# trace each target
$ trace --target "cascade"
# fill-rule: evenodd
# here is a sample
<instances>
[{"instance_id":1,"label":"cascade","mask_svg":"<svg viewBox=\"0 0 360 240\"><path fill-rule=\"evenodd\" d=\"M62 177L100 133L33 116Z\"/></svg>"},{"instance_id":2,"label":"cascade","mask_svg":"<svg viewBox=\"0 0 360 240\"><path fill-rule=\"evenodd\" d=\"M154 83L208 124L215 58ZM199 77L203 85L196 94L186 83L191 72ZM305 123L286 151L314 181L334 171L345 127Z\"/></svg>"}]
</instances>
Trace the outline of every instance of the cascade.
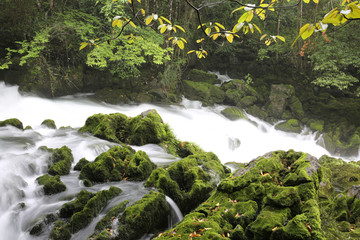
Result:
<instances>
[{"instance_id":1,"label":"cascade","mask_svg":"<svg viewBox=\"0 0 360 240\"><path fill-rule=\"evenodd\" d=\"M172 228L173 225L179 222L183 219L183 215L177 205L170 197L166 196L166 200L169 205L171 209L171 215L169 217L169 228Z\"/></svg>"},{"instance_id":2,"label":"cascade","mask_svg":"<svg viewBox=\"0 0 360 240\"><path fill-rule=\"evenodd\" d=\"M166 123L168 123L179 140L194 142L206 151L213 151L223 163L231 161L238 162L247 162L270 151L293 149L297 151L307 152L316 157L326 154L331 155L322 147L316 143L321 140L316 135L305 130L300 134L282 132L277 130L271 125L252 116L247 116L251 121L244 120L230 121L220 114L226 106L202 107L200 102L191 101L184 99L181 105L164 105L142 104L111 105L92 101L88 95L69 96L53 99L45 99L29 95L20 95L17 86L8 86L0 81L0 121L11 118L18 118L25 126L30 125L32 129L22 131L10 126L0 128L0 227L1 239L10 240L32 239L28 232L32 225L45 215L56 212L63 204L73 199L74 195L83 189L90 191L97 191L109 188L109 184L97 184L90 188L85 188L78 178L78 172L73 171L68 175L60 178L68 187L65 192L51 196L45 196L40 192L40 188L34 179L46 173L48 153L39 149L39 147L59 148L65 145L71 149L74 157L74 165L83 157L91 161L95 159L99 154L111 148L115 144L87 135L78 133L76 129L84 125L86 119L93 114L120 112L132 117L148 109L156 109ZM142 183L126 182L111 184L120 187L123 191L122 198L114 199L109 207L125 199L138 200L150 190L143 188ZM159 165L167 165L177 159L158 146L149 144L144 146L131 146L136 150L142 150L146 152L152 161ZM87 228L79 232L73 239L86 239L96 224L95 220ZM46 119L53 119L59 129L49 129L39 125ZM172 224L181 219L181 212L177 210L171 200L167 199L174 212ZM43 233L35 239L48 239L50 229L44 229ZM62 126L70 126L73 128L59 128ZM100 213L100 218L105 213Z\"/></svg>"}]
</instances>

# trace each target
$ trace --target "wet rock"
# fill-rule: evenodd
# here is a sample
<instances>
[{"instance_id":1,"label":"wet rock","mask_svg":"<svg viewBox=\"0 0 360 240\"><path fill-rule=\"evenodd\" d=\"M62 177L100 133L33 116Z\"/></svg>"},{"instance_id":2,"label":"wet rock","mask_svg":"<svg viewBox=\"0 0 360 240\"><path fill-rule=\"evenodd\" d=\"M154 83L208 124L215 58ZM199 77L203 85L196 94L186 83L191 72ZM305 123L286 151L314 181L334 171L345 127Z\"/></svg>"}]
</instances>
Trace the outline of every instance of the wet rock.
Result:
<instances>
[{"instance_id":1,"label":"wet rock","mask_svg":"<svg viewBox=\"0 0 360 240\"><path fill-rule=\"evenodd\" d=\"M15 118L10 118L12 119L3 120L5 121L0 121L0 127L3 127L9 125L17 128L23 130L23 124L19 119Z\"/></svg>"},{"instance_id":2,"label":"wet rock","mask_svg":"<svg viewBox=\"0 0 360 240\"><path fill-rule=\"evenodd\" d=\"M247 119L246 115L242 112L242 110L235 107L229 107L225 109L220 112L227 118L231 120L246 119Z\"/></svg>"},{"instance_id":3,"label":"wet rock","mask_svg":"<svg viewBox=\"0 0 360 240\"><path fill-rule=\"evenodd\" d=\"M136 239L140 239L145 233L153 232L157 229L162 229L167 227L168 223L168 217L170 213L170 209L166 201L164 194L156 192L151 192L138 201L132 205L126 208L122 215L119 217L119 221L120 225L117 229L118 234L114 239L125 239L129 240Z\"/></svg>"},{"instance_id":4,"label":"wet rock","mask_svg":"<svg viewBox=\"0 0 360 240\"><path fill-rule=\"evenodd\" d=\"M195 82L202 82L210 84L219 84L220 82L221 81L217 78L216 74L210 73L208 73L204 71L196 69L192 69L186 74L184 78Z\"/></svg>"},{"instance_id":5,"label":"wet rock","mask_svg":"<svg viewBox=\"0 0 360 240\"><path fill-rule=\"evenodd\" d=\"M289 132L300 133L302 129L299 121L295 119L291 119L284 122L278 123L280 124L275 125L275 129L280 130L287 132Z\"/></svg>"},{"instance_id":6,"label":"wet rock","mask_svg":"<svg viewBox=\"0 0 360 240\"><path fill-rule=\"evenodd\" d=\"M84 166L90 162L91 161L86 160L88 159L83 158L82 157L74 167L74 170L77 171L81 171L81 170Z\"/></svg>"},{"instance_id":7,"label":"wet rock","mask_svg":"<svg viewBox=\"0 0 360 240\"><path fill-rule=\"evenodd\" d=\"M64 146L58 149L51 150L53 153L50 159L51 164L49 169L48 172L49 174L54 176L57 175L66 175L70 173L71 166L74 159L71 150L66 146Z\"/></svg>"},{"instance_id":8,"label":"wet rock","mask_svg":"<svg viewBox=\"0 0 360 240\"><path fill-rule=\"evenodd\" d=\"M43 126L45 126L51 129L56 129L56 125L54 121L55 120L49 119L44 120L41 124Z\"/></svg>"},{"instance_id":9,"label":"wet rock","mask_svg":"<svg viewBox=\"0 0 360 240\"><path fill-rule=\"evenodd\" d=\"M269 98L270 102L269 106L268 107L268 111L269 115L274 117L280 119L284 111L287 104L288 99L293 95L294 95L295 89L290 85L279 84L275 85L275 84L271 86L271 90Z\"/></svg>"},{"instance_id":10,"label":"wet rock","mask_svg":"<svg viewBox=\"0 0 360 240\"><path fill-rule=\"evenodd\" d=\"M43 188L45 195L50 195L62 192L66 190L66 187L62 182L59 175L57 175L53 177L47 174L37 178L36 181L41 185L43 185Z\"/></svg>"},{"instance_id":11,"label":"wet rock","mask_svg":"<svg viewBox=\"0 0 360 240\"><path fill-rule=\"evenodd\" d=\"M120 181L124 179L133 180L139 181L147 179L150 175L152 171L156 166L149 158L145 152L141 151L136 152L130 147L124 147L116 146L101 154L97 157L94 161L87 164L81 169L80 175L80 179L86 179L90 180L95 183L101 182L114 181Z\"/></svg>"},{"instance_id":12,"label":"wet rock","mask_svg":"<svg viewBox=\"0 0 360 240\"><path fill-rule=\"evenodd\" d=\"M189 80L185 80L184 82L183 80L184 88L184 93L185 97L191 100L197 100L202 102L205 106L208 105L212 105L216 103L223 103L223 102L225 98L225 94L223 90L222 90L218 87L207 83L190 81Z\"/></svg>"}]
</instances>

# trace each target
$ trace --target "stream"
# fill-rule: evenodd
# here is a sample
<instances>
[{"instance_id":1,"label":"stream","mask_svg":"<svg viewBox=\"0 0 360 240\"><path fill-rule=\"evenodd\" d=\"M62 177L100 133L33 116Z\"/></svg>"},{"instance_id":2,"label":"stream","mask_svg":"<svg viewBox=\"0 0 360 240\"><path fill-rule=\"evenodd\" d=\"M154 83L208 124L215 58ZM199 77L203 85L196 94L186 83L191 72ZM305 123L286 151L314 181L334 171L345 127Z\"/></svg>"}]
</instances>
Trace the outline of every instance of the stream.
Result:
<instances>
[{"instance_id":1,"label":"stream","mask_svg":"<svg viewBox=\"0 0 360 240\"><path fill-rule=\"evenodd\" d=\"M95 192L114 186L120 187L123 191L117 198L113 199L94 221L85 229L74 235L72 239L86 239L92 232L96 224L110 207L121 201L128 200L133 203L151 190L144 188L142 182L130 182L126 181L97 184L90 188L86 188L78 178L79 172L73 171L68 175L60 178L67 186L67 191L51 196L44 196L40 187L34 179L46 173L49 153L38 148L40 147L59 148L65 145L71 149L74 159L73 167L82 157L92 161L100 154L117 144L77 132L78 128L84 125L86 119L90 116L97 113L110 113L119 112L133 117L149 109L156 109L161 116L164 122L168 123L179 140L194 142L206 151L212 151L218 156L222 163L231 162L247 162L270 151L291 149L308 153L316 157L320 157L324 154L331 155L321 145L322 141L321 137L305 128L301 134L287 133L276 130L274 126L249 115L249 120L230 121L220 113L226 106L203 107L200 102L183 99L182 103L178 105L133 104L119 105L112 105L96 102L90 99L88 94L82 94L52 99L46 99L31 95L20 95L17 86L9 86L0 81L0 121L12 118L18 118L26 126L30 125L32 129L22 131L11 126L0 127L0 227L1 239L7 240L38 239L48 239L51 229L45 229L42 235L34 237L29 234L29 229L47 214L54 213L65 203L72 200L76 193L84 189ZM178 159L168 154L160 147L156 145L150 144L143 146L131 146L136 150L142 150L146 152L152 161L158 165L167 165ZM46 119L54 119L58 129L49 129L39 124ZM358 160L358 155L344 160ZM180 220L175 217L168 220L172 222ZM170 200L168 199L169 205L173 204ZM182 213L176 212L177 217Z\"/></svg>"}]
</instances>

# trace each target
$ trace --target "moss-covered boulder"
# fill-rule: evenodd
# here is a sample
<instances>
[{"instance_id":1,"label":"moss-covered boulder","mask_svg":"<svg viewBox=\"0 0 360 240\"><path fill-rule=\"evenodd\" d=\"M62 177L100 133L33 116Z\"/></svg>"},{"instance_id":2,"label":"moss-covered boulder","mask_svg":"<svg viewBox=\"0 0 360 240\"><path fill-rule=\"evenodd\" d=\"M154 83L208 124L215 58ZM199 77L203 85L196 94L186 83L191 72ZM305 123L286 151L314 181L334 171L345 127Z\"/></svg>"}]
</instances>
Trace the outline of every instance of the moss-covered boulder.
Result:
<instances>
[{"instance_id":1,"label":"moss-covered boulder","mask_svg":"<svg viewBox=\"0 0 360 240\"><path fill-rule=\"evenodd\" d=\"M115 113L111 114L96 114L92 116L88 117L83 127L78 130L81 132L85 132L90 133L95 136L99 138L118 143L125 142L126 137L127 133L128 118L126 115L119 113Z\"/></svg>"},{"instance_id":2,"label":"moss-covered boulder","mask_svg":"<svg viewBox=\"0 0 360 240\"><path fill-rule=\"evenodd\" d=\"M308 124L311 130L313 131L317 131L322 132L324 129L324 121L322 120L312 120L312 119L308 121Z\"/></svg>"},{"instance_id":3,"label":"moss-covered boulder","mask_svg":"<svg viewBox=\"0 0 360 240\"><path fill-rule=\"evenodd\" d=\"M81 158L76 164L74 167L74 170L77 171L81 171L81 169L87 164L91 162L84 158Z\"/></svg>"},{"instance_id":4,"label":"moss-covered boulder","mask_svg":"<svg viewBox=\"0 0 360 240\"><path fill-rule=\"evenodd\" d=\"M62 207L60 211L61 217L69 219L65 221L58 221L55 225L50 234L50 239L59 240L67 240L71 238L71 234L75 233L79 231L84 228L91 223L91 222L108 203L112 199L120 194L123 191L119 188L111 186L108 190L103 190L96 193L90 193L86 191L81 191L78 196L74 201L67 203Z\"/></svg>"},{"instance_id":5,"label":"moss-covered boulder","mask_svg":"<svg viewBox=\"0 0 360 240\"><path fill-rule=\"evenodd\" d=\"M103 114L96 114L88 118L84 126L78 131L83 132L87 132L92 134L99 138L118 143L124 143L134 145L142 145L151 143L158 144L164 141L169 140L174 137L167 124L163 123L161 116L153 109L144 112L137 116L132 118L130 118L123 114L117 113L105 115Z\"/></svg>"},{"instance_id":6,"label":"moss-covered boulder","mask_svg":"<svg viewBox=\"0 0 360 240\"><path fill-rule=\"evenodd\" d=\"M154 170L144 185L150 187L155 187L165 194L172 198L183 212L188 212L193 209L210 196L210 194L215 188L221 178L224 178L229 171L226 167L222 165L216 155L210 152L210 153L200 153L189 156L172 164L167 169L159 168Z\"/></svg>"},{"instance_id":7,"label":"moss-covered boulder","mask_svg":"<svg viewBox=\"0 0 360 240\"><path fill-rule=\"evenodd\" d=\"M331 154L340 154L344 156L353 156L357 155L360 147L360 127L356 128L353 126L347 126L346 127L344 123L340 124L332 124L327 126L323 137L324 141L325 147Z\"/></svg>"},{"instance_id":8,"label":"moss-covered boulder","mask_svg":"<svg viewBox=\"0 0 360 240\"><path fill-rule=\"evenodd\" d=\"M50 119L46 119L40 124L43 126L47 127L51 129L56 129L56 125L54 120Z\"/></svg>"},{"instance_id":9,"label":"moss-covered boulder","mask_svg":"<svg viewBox=\"0 0 360 240\"><path fill-rule=\"evenodd\" d=\"M260 101L261 103L261 98L254 88L253 88L248 84L242 80L235 79L222 85L221 88L225 93L225 98L224 103L244 108L245 107L249 107L256 103Z\"/></svg>"},{"instance_id":10,"label":"moss-covered boulder","mask_svg":"<svg viewBox=\"0 0 360 240\"><path fill-rule=\"evenodd\" d=\"M51 163L48 172L49 174L54 176L57 175L66 175L70 173L72 163L74 160L71 150L66 146L60 147L62 148L52 150L53 152L52 156L50 157L50 161Z\"/></svg>"},{"instance_id":11,"label":"moss-covered boulder","mask_svg":"<svg viewBox=\"0 0 360 240\"><path fill-rule=\"evenodd\" d=\"M96 224L95 231L101 232L103 230L110 229L112 226L112 221L116 218L120 216L124 211L129 203L128 199L124 201L119 203L108 211L104 217Z\"/></svg>"},{"instance_id":12,"label":"moss-covered boulder","mask_svg":"<svg viewBox=\"0 0 360 240\"><path fill-rule=\"evenodd\" d=\"M100 101L102 101L111 104L120 104L129 103L130 101L131 100L127 97L128 93L125 90L121 89L115 89L111 88L107 87L109 88L104 88L100 90L95 93L94 98Z\"/></svg>"},{"instance_id":13,"label":"moss-covered boulder","mask_svg":"<svg viewBox=\"0 0 360 240\"><path fill-rule=\"evenodd\" d=\"M202 102L206 106L215 104L216 103L223 103L223 102L225 98L225 94L223 90L222 90L218 87L214 85L202 82L197 82L186 80L184 82L183 80L184 92L184 96L189 99L192 100L197 100Z\"/></svg>"},{"instance_id":14,"label":"moss-covered boulder","mask_svg":"<svg viewBox=\"0 0 360 240\"><path fill-rule=\"evenodd\" d=\"M235 172L232 176L222 180L213 194L191 213L185 216L184 220L173 228L158 235L157 239L168 239L178 236L197 237L205 239L241 239L248 240L256 239L260 240L273 239L326 239L321 227L320 208L317 202L317 193L322 172L319 162L316 158L303 153L291 151L278 151L267 154L249 163L243 168Z\"/></svg>"},{"instance_id":15,"label":"moss-covered boulder","mask_svg":"<svg viewBox=\"0 0 360 240\"><path fill-rule=\"evenodd\" d=\"M37 184L43 185L43 188L45 195L50 195L62 192L66 190L66 185L61 182L59 174L53 177L47 174L46 174L42 176L37 178L36 181L39 183Z\"/></svg>"},{"instance_id":16,"label":"moss-covered boulder","mask_svg":"<svg viewBox=\"0 0 360 240\"><path fill-rule=\"evenodd\" d=\"M69 218L75 213L80 211L84 208L86 204L91 198L95 196L95 194L87 191L85 190L83 190L78 194L76 199L70 202L64 204L61 208L59 212L59 216L62 218Z\"/></svg>"},{"instance_id":17,"label":"moss-covered boulder","mask_svg":"<svg viewBox=\"0 0 360 240\"><path fill-rule=\"evenodd\" d=\"M228 107L221 111L222 114L227 118L231 120L246 119L247 119L246 115L243 113L241 109L234 107Z\"/></svg>"},{"instance_id":18,"label":"moss-covered boulder","mask_svg":"<svg viewBox=\"0 0 360 240\"><path fill-rule=\"evenodd\" d=\"M202 70L197 69L193 69L186 73L184 78L195 82L204 82L210 84L219 84L220 82L216 75L216 74L206 72Z\"/></svg>"},{"instance_id":19,"label":"moss-covered boulder","mask_svg":"<svg viewBox=\"0 0 360 240\"><path fill-rule=\"evenodd\" d=\"M3 120L5 121L0 121L0 127L3 127L9 125L17 128L23 130L23 124L19 119L15 118L10 118L12 119Z\"/></svg>"},{"instance_id":20,"label":"moss-covered boulder","mask_svg":"<svg viewBox=\"0 0 360 240\"><path fill-rule=\"evenodd\" d=\"M125 209L125 210L119 218L119 226L117 230L118 235L114 239L131 240L140 239L144 234L154 232L158 230L166 228L168 225L168 217L170 213L170 209L166 201L164 194L156 192L151 192L138 201L133 204Z\"/></svg>"},{"instance_id":21,"label":"moss-covered boulder","mask_svg":"<svg viewBox=\"0 0 360 240\"><path fill-rule=\"evenodd\" d=\"M275 129L280 130L287 132L301 133L302 129L300 122L296 119L290 119L288 120L280 123L275 126Z\"/></svg>"},{"instance_id":22,"label":"moss-covered boulder","mask_svg":"<svg viewBox=\"0 0 360 240\"><path fill-rule=\"evenodd\" d=\"M120 181L124 179L133 180L139 181L147 179L150 175L152 171L156 166L149 158L145 152L141 151L136 152L130 147L126 147L116 146L101 154L97 157L94 161L87 164L81 169L80 175L80 179L86 179L90 180L95 183L99 182L116 181Z\"/></svg>"},{"instance_id":23,"label":"moss-covered boulder","mask_svg":"<svg viewBox=\"0 0 360 240\"><path fill-rule=\"evenodd\" d=\"M295 91L293 86L289 85L279 84L275 84L271 86L271 92L269 98L270 102L268 108L268 114L272 116L279 119L281 117L286 106L289 98L294 95Z\"/></svg>"}]
</instances>

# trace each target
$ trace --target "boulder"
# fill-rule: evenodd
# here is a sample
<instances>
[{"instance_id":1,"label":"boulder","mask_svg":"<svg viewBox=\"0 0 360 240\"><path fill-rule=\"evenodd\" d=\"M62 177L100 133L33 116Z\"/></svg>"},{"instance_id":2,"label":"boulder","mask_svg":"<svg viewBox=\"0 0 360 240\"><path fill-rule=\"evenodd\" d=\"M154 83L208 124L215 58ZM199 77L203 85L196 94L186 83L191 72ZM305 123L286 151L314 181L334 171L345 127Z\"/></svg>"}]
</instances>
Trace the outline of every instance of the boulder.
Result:
<instances>
[{"instance_id":1,"label":"boulder","mask_svg":"<svg viewBox=\"0 0 360 240\"><path fill-rule=\"evenodd\" d=\"M56 125L54 120L50 119L45 119L41 124L41 125L51 129L56 129Z\"/></svg>"},{"instance_id":2,"label":"boulder","mask_svg":"<svg viewBox=\"0 0 360 240\"><path fill-rule=\"evenodd\" d=\"M229 107L225 109L220 112L227 118L231 120L246 119L247 119L246 115L242 112L242 110L235 107Z\"/></svg>"},{"instance_id":3,"label":"boulder","mask_svg":"<svg viewBox=\"0 0 360 240\"><path fill-rule=\"evenodd\" d=\"M192 100L197 100L202 102L205 106L212 105L216 103L220 104L221 102L222 104L225 98L225 94L223 90L222 90L218 87L207 83L190 81L189 80L185 80L184 82L183 80L184 92L184 96L189 99Z\"/></svg>"},{"instance_id":4,"label":"boulder","mask_svg":"<svg viewBox=\"0 0 360 240\"><path fill-rule=\"evenodd\" d=\"M50 195L62 192L66 190L66 187L62 182L59 175L57 175L53 177L47 174L37 178L36 181L39 183L37 184L43 185L43 188L45 195Z\"/></svg>"},{"instance_id":5,"label":"boulder","mask_svg":"<svg viewBox=\"0 0 360 240\"><path fill-rule=\"evenodd\" d=\"M23 130L23 124L19 119L15 118L10 118L12 119L3 120L5 121L0 121L0 127L3 127L9 125L17 128Z\"/></svg>"},{"instance_id":6,"label":"boulder","mask_svg":"<svg viewBox=\"0 0 360 240\"><path fill-rule=\"evenodd\" d=\"M220 82L221 81L217 78L216 74L210 73L200 70L196 69L192 69L185 75L185 79L196 82L202 82L210 84L219 84Z\"/></svg>"}]
</instances>

